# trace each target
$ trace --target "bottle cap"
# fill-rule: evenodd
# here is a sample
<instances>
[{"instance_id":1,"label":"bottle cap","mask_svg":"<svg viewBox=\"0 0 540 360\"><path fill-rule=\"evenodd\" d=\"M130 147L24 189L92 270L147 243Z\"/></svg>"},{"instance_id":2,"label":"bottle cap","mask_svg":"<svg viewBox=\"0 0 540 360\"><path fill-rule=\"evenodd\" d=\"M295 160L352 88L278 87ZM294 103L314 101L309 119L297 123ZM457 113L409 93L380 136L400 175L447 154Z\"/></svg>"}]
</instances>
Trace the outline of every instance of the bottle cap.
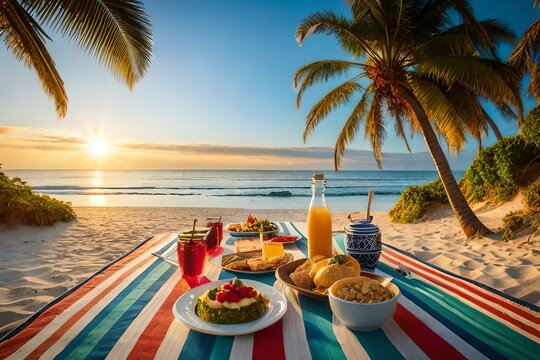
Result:
<instances>
[{"instance_id":1,"label":"bottle cap","mask_svg":"<svg viewBox=\"0 0 540 360\"><path fill-rule=\"evenodd\" d=\"M313 174L313 180L324 180L325 178L323 173L317 173Z\"/></svg>"}]
</instances>

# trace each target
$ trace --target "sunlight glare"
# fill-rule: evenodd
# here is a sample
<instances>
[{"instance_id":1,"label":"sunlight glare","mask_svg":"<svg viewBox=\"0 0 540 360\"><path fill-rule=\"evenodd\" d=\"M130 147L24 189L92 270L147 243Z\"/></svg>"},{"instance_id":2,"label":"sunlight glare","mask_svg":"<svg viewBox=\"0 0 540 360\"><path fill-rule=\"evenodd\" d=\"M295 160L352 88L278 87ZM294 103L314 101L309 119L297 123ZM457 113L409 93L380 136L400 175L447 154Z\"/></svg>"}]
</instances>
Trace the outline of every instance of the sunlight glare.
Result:
<instances>
[{"instance_id":1,"label":"sunlight glare","mask_svg":"<svg viewBox=\"0 0 540 360\"><path fill-rule=\"evenodd\" d=\"M98 158L104 157L109 151L109 145L102 141L98 140L92 140L94 141L89 141L87 145L87 149L90 155L91 155Z\"/></svg>"}]
</instances>

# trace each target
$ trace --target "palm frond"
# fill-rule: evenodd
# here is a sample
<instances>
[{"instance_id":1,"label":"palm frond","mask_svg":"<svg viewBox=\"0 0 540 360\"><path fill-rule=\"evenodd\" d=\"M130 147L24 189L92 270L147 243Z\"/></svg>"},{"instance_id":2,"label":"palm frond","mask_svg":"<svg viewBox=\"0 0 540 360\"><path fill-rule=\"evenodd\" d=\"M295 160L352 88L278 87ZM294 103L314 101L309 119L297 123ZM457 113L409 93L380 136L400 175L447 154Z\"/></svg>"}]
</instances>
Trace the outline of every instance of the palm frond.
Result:
<instances>
[{"instance_id":1,"label":"palm frond","mask_svg":"<svg viewBox=\"0 0 540 360\"><path fill-rule=\"evenodd\" d=\"M474 46L470 38L465 35L457 34L448 34L436 37L421 44L412 49L412 53L416 58L421 57L426 57L450 55L463 56L478 56L478 52Z\"/></svg>"},{"instance_id":2,"label":"palm frond","mask_svg":"<svg viewBox=\"0 0 540 360\"><path fill-rule=\"evenodd\" d=\"M486 98L496 103L508 103L514 105L521 113L523 106L519 94L514 92L513 87L508 83L495 71L490 68L487 64L472 57L462 56L442 56L436 57L418 59L416 63L416 69L420 75L426 76L448 86L458 84L466 87L472 90L477 94Z\"/></svg>"},{"instance_id":3,"label":"palm frond","mask_svg":"<svg viewBox=\"0 0 540 360\"><path fill-rule=\"evenodd\" d=\"M370 140L375 159L379 168L382 169L382 161L383 157L382 150L382 146L386 138L386 130L384 126L384 120L382 115L383 103L384 97L376 91L374 94L369 113L366 120L365 131L365 137Z\"/></svg>"},{"instance_id":4,"label":"palm frond","mask_svg":"<svg viewBox=\"0 0 540 360\"><path fill-rule=\"evenodd\" d=\"M39 25L21 5L15 0L6 0L0 2L0 19L3 24L3 40L6 45L14 54L17 59L23 61L25 65L34 69L39 77L42 87L47 95L55 101L56 111L59 117L62 118L66 115L68 103L67 95L65 91L63 81L57 71L53 60L46 48L44 42L47 36L43 30Z\"/></svg>"},{"instance_id":5,"label":"palm frond","mask_svg":"<svg viewBox=\"0 0 540 360\"><path fill-rule=\"evenodd\" d=\"M480 53L484 57L490 56L496 59L499 58L497 53L498 47L502 44L508 44L512 45L516 39L516 34L508 24L496 19L487 19L489 20L479 21L477 23L484 31L479 36L478 32L471 32L465 24L460 24L450 28L443 33L446 34L461 34L470 38L476 48ZM485 41L484 35L489 37L489 41Z\"/></svg>"},{"instance_id":6,"label":"palm frond","mask_svg":"<svg viewBox=\"0 0 540 360\"><path fill-rule=\"evenodd\" d=\"M410 75L408 81L412 89L414 94L426 112L433 120L436 128L444 137L450 149L457 152L462 148L466 140L464 124L452 102L446 96L436 83L430 80L417 77Z\"/></svg>"},{"instance_id":7,"label":"palm frond","mask_svg":"<svg viewBox=\"0 0 540 360\"><path fill-rule=\"evenodd\" d=\"M514 66L522 72L529 71L532 69L536 56L540 51L540 19L537 19L527 30L521 38L510 55L508 60L510 64Z\"/></svg>"},{"instance_id":8,"label":"palm frond","mask_svg":"<svg viewBox=\"0 0 540 360\"><path fill-rule=\"evenodd\" d=\"M327 11L322 13L318 12L309 16L302 21L296 30L295 37L299 45L301 46L305 38L313 34L326 34L334 37L340 42L341 46L357 58L366 53L372 56L378 57L376 53L371 48L367 42L354 31L350 28L354 25L350 20L346 18Z\"/></svg>"},{"instance_id":9,"label":"palm frond","mask_svg":"<svg viewBox=\"0 0 540 360\"><path fill-rule=\"evenodd\" d=\"M498 127L494 121L485 110L485 109L482 108L482 114L484 118L487 123L491 128L496 136L497 140L501 140L503 138L499 128Z\"/></svg>"},{"instance_id":10,"label":"palm frond","mask_svg":"<svg viewBox=\"0 0 540 360\"><path fill-rule=\"evenodd\" d=\"M477 98L471 91L461 86L455 86L445 89L444 94L453 105L454 108L467 129L468 133L470 134L478 140L487 135L488 125L485 117L484 116L485 112Z\"/></svg>"},{"instance_id":11,"label":"palm frond","mask_svg":"<svg viewBox=\"0 0 540 360\"><path fill-rule=\"evenodd\" d=\"M38 20L63 34L78 44L81 49L96 59L102 65L108 68L117 78L122 80L131 88L146 72L151 62L152 36L150 21L143 9L142 3L137 0L48 0L26 0L29 13L33 14Z\"/></svg>"},{"instance_id":12,"label":"palm frond","mask_svg":"<svg viewBox=\"0 0 540 360\"><path fill-rule=\"evenodd\" d=\"M306 141L308 136L323 119L332 111L338 107L348 102L353 94L357 91L361 90L363 88L357 83L348 81L333 89L314 105L308 114L306 120L306 125L303 136L304 142Z\"/></svg>"},{"instance_id":13,"label":"palm frond","mask_svg":"<svg viewBox=\"0 0 540 360\"><path fill-rule=\"evenodd\" d=\"M341 160L348 144L354 139L365 116L368 108L370 99L373 94L373 87L368 87L355 107L346 122L336 142L334 150L334 160L335 170L337 171L341 164Z\"/></svg>"},{"instance_id":14,"label":"palm frond","mask_svg":"<svg viewBox=\"0 0 540 360\"><path fill-rule=\"evenodd\" d=\"M530 72L530 81L529 86L527 91L529 95L533 95L538 103L539 101L540 103L540 60L537 60L537 61L532 68Z\"/></svg>"},{"instance_id":15,"label":"palm frond","mask_svg":"<svg viewBox=\"0 0 540 360\"><path fill-rule=\"evenodd\" d=\"M300 83L297 96L297 107L299 108L301 104L301 99L304 91L317 82L326 81L334 77L342 75L358 64L349 61L331 60L324 60L322 61L316 61L301 67L295 73L293 77L293 85L296 89Z\"/></svg>"},{"instance_id":16,"label":"palm frond","mask_svg":"<svg viewBox=\"0 0 540 360\"><path fill-rule=\"evenodd\" d=\"M402 117L400 113L397 113L393 115L395 119L394 130L397 136L398 136L403 140L408 152L410 153L412 152L407 139L404 129Z\"/></svg>"}]
</instances>

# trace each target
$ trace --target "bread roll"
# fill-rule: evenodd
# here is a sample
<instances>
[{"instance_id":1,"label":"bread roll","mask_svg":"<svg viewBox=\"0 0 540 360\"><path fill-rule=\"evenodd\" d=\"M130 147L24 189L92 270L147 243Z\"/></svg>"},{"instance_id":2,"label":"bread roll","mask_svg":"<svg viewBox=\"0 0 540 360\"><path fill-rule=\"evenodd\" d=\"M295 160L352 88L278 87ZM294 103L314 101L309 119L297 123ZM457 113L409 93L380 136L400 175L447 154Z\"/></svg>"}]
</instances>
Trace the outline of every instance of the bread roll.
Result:
<instances>
[{"instance_id":1,"label":"bread roll","mask_svg":"<svg viewBox=\"0 0 540 360\"><path fill-rule=\"evenodd\" d=\"M346 254L345 258L345 262L342 264L329 264L330 260L329 258L326 263L319 267L317 273L312 277L316 287L320 289L324 288L328 288L333 285L334 282L343 278L356 276L360 276L361 272L361 269L358 261L351 256ZM315 266L319 265L318 262ZM313 271L315 267L311 269Z\"/></svg>"},{"instance_id":2,"label":"bread roll","mask_svg":"<svg viewBox=\"0 0 540 360\"><path fill-rule=\"evenodd\" d=\"M314 279L319 270L323 267L328 265L330 261L330 259L326 259L319 261L314 264L309 272L310 277L313 279Z\"/></svg>"},{"instance_id":3,"label":"bread roll","mask_svg":"<svg viewBox=\"0 0 540 360\"><path fill-rule=\"evenodd\" d=\"M310 290L313 289L314 285L312 279L309 275L309 274L308 270L303 270L301 271L296 271L290 274L290 277L293 283L298 287Z\"/></svg>"},{"instance_id":4,"label":"bread roll","mask_svg":"<svg viewBox=\"0 0 540 360\"><path fill-rule=\"evenodd\" d=\"M307 270L309 272L314 264L320 261L325 259L325 257L321 255L316 255L306 260L302 265L298 266L295 270L295 272Z\"/></svg>"}]
</instances>

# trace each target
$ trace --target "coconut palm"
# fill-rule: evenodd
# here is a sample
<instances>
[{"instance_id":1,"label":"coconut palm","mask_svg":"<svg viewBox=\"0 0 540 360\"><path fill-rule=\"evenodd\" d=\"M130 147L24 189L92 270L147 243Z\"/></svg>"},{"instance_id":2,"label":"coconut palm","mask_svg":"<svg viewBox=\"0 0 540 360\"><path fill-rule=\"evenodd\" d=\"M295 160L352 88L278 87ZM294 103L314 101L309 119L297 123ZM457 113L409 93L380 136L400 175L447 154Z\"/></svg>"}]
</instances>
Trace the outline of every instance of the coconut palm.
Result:
<instances>
[{"instance_id":1,"label":"coconut palm","mask_svg":"<svg viewBox=\"0 0 540 360\"><path fill-rule=\"evenodd\" d=\"M474 214L460 191L438 139L437 134L442 137L450 150L458 152L464 146L468 134L479 139L487 132L491 120L483 109L484 101L490 101L506 116L522 117L523 110L519 92L519 74L510 66L498 60L496 49L500 43L513 41L514 35L506 25L496 20L476 21L468 0L357 0L348 2L353 18L337 15L331 12L314 13L303 20L296 31L297 42L301 45L306 37L315 34L325 34L335 37L343 49L352 55L348 60L321 60L305 65L296 71L293 81L298 91L297 106L300 106L303 92L315 83L348 76L348 80L332 90L313 106L307 115L303 141L329 113L338 107L354 101L352 112L345 122L334 149L335 169L339 168L345 150L363 126L366 137L369 141L380 169L383 156L381 150L387 134L388 118L393 119L394 130L399 137L406 141L406 125L412 134L419 131L424 138L457 218L467 237L489 231ZM456 13L462 20L455 23Z\"/></svg>"},{"instance_id":2,"label":"coconut palm","mask_svg":"<svg viewBox=\"0 0 540 360\"><path fill-rule=\"evenodd\" d=\"M152 35L149 19L143 9L141 2L135 0L0 0L0 37L17 58L36 71L45 93L55 101L57 115L61 118L66 116L68 101L63 82L46 47L46 41L51 39L42 27L46 27L71 39L84 51L96 59L102 65L106 67L119 79L126 83L130 89L144 74L150 64L152 43Z\"/></svg>"},{"instance_id":3,"label":"coconut palm","mask_svg":"<svg viewBox=\"0 0 540 360\"><path fill-rule=\"evenodd\" d=\"M530 76L529 86L527 92L528 95L533 95L538 103L540 100L540 18L531 25L520 39L509 58L509 63L513 65L520 70L522 74L529 72ZM540 4L540 0L534 0L533 4L533 8L539 8Z\"/></svg>"}]
</instances>

